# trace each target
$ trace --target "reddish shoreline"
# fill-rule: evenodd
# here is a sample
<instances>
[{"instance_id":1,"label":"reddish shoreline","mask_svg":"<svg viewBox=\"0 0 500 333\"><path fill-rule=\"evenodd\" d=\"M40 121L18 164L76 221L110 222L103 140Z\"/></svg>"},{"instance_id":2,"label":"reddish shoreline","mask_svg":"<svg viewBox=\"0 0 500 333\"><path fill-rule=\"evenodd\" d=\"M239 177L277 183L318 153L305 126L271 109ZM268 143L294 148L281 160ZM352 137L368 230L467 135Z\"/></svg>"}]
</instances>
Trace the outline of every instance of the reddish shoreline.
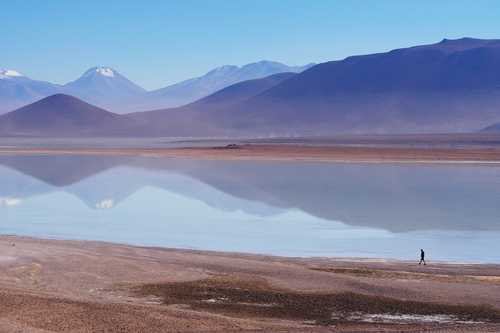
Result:
<instances>
[{"instance_id":1,"label":"reddish shoreline","mask_svg":"<svg viewBox=\"0 0 500 333\"><path fill-rule=\"evenodd\" d=\"M235 148L231 149L223 147L183 148L0 148L0 154L49 154L72 155L100 155L149 156L154 157L235 160L264 160L287 161L313 161L336 162L411 163L449 163L492 164L500 163L500 148L425 148L403 147L335 147L330 146L324 147L297 145L261 145L250 144L246 145L239 145Z\"/></svg>"}]
</instances>

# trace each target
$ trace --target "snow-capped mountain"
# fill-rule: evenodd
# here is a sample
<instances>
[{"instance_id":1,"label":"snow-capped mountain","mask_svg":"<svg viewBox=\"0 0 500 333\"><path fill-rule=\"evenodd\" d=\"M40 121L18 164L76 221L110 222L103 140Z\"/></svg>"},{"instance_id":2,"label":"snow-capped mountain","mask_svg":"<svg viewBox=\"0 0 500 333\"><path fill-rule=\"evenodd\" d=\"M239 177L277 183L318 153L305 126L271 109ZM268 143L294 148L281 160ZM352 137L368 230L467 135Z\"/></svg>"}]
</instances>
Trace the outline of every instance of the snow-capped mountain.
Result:
<instances>
[{"instance_id":1,"label":"snow-capped mountain","mask_svg":"<svg viewBox=\"0 0 500 333\"><path fill-rule=\"evenodd\" d=\"M47 82L32 80L15 70L9 69L0 69L0 114L8 112L25 105L35 102L35 101L58 92L61 86Z\"/></svg>"},{"instance_id":2,"label":"snow-capped mountain","mask_svg":"<svg viewBox=\"0 0 500 333\"><path fill-rule=\"evenodd\" d=\"M202 76L186 80L181 82L164 88L149 92L149 97L145 104L140 108L144 110L169 107L175 107L187 104L193 102L231 85L244 81L261 78L275 74L286 72L290 72L299 73L315 65L311 64L303 66L290 66L277 62L264 60L259 62L247 64L243 66L226 65L214 69Z\"/></svg>"},{"instance_id":3,"label":"snow-capped mountain","mask_svg":"<svg viewBox=\"0 0 500 333\"><path fill-rule=\"evenodd\" d=\"M143 88L132 82L115 70L109 67L93 67L85 72L80 78L63 86L64 93L72 95L97 106L116 111L118 112L125 105L136 101L144 96L146 92Z\"/></svg>"},{"instance_id":4,"label":"snow-capped mountain","mask_svg":"<svg viewBox=\"0 0 500 333\"><path fill-rule=\"evenodd\" d=\"M289 66L281 63L269 61L261 61L239 67L231 65L222 66L212 70L202 76L190 79L164 88L149 92L131 81L111 67L98 66L88 70L76 80L63 85L59 85L41 81L32 80L15 70L10 69L0 70L0 114L8 112L54 94L61 93L74 96L86 102L120 114L132 112L166 108L184 105L205 97L230 85L244 81L266 77L274 74L286 72L300 72L314 65L300 66Z\"/></svg>"}]
</instances>

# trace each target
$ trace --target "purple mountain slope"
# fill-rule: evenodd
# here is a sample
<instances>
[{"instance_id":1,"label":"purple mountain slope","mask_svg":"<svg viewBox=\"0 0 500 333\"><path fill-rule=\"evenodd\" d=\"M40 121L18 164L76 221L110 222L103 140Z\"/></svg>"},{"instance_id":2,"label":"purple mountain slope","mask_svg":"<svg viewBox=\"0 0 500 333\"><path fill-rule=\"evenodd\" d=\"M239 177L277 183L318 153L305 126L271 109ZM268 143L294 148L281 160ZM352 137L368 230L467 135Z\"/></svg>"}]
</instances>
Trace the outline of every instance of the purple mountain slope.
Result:
<instances>
[{"instance_id":1,"label":"purple mountain slope","mask_svg":"<svg viewBox=\"0 0 500 333\"><path fill-rule=\"evenodd\" d=\"M188 107L193 108L199 108L211 106L215 106L219 108L224 106L225 107L233 105L236 105L245 101L249 98L257 95L296 75L296 73L286 72L268 76L263 78L249 80L234 84L218 91L193 103Z\"/></svg>"},{"instance_id":2,"label":"purple mountain slope","mask_svg":"<svg viewBox=\"0 0 500 333\"><path fill-rule=\"evenodd\" d=\"M238 108L244 101L265 91L293 77L298 74L292 73L280 73L263 78L245 81L232 85L195 102L182 107L163 110L159 110L143 112L137 112L129 115L139 122L143 123L145 127L138 132L164 136L184 136L182 135L194 136L217 135L219 131L218 126L209 118L218 113Z\"/></svg>"},{"instance_id":3,"label":"purple mountain slope","mask_svg":"<svg viewBox=\"0 0 500 333\"><path fill-rule=\"evenodd\" d=\"M384 53L350 57L343 60L319 64L263 91L229 106L219 103L217 107L197 105L190 105L176 110L155 111L155 126L163 128L162 135L187 135L246 136L331 135L345 133L411 133L474 132L500 120L500 74L500 41L465 38L456 40L444 40L436 44L399 49Z\"/></svg>"},{"instance_id":4,"label":"purple mountain slope","mask_svg":"<svg viewBox=\"0 0 500 333\"><path fill-rule=\"evenodd\" d=\"M461 39L457 40L445 40L437 44L396 50L387 53L350 57L341 61L333 61L318 65L242 103L237 110L229 110L213 115L226 134L245 132L251 134L302 135L349 133L401 133L458 132L475 131L500 119L500 74L500 40Z\"/></svg>"},{"instance_id":5,"label":"purple mountain slope","mask_svg":"<svg viewBox=\"0 0 500 333\"><path fill-rule=\"evenodd\" d=\"M290 72L299 73L315 65L311 63L303 66L290 66L277 62L265 60L248 64L240 67L232 65L226 65L214 69L202 76L190 79L164 88L149 92L147 98L138 109L143 110L149 110L161 107L164 108L172 108L188 104L205 97L227 87L240 82L262 78L279 73Z\"/></svg>"}]
</instances>

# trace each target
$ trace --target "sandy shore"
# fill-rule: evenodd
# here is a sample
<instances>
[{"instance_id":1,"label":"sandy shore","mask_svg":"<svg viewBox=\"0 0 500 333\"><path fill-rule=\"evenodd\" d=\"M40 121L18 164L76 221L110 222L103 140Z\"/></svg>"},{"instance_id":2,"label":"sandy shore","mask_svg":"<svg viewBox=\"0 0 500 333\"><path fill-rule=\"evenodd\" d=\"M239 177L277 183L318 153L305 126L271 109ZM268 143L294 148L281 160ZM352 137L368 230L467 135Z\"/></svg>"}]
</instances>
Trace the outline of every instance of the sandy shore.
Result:
<instances>
[{"instance_id":1,"label":"sandy shore","mask_svg":"<svg viewBox=\"0 0 500 333\"><path fill-rule=\"evenodd\" d=\"M26 148L0 148L0 154L48 154L71 155L142 156L172 158L185 158L235 160L264 160L287 161L314 161L337 162L408 163L444 163L467 164L500 164L500 148L480 147L458 148L387 147L381 146L362 147L342 146L310 146L298 144L283 145L257 144L245 144L233 149L222 147L163 148Z\"/></svg>"},{"instance_id":2,"label":"sandy shore","mask_svg":"<svg viewBox=\"0 0 500 333\"><path fill-rule=\"evenodd\" d=\"M426 330L434 332L500 332L500 265L482 265L431 263L422 267L413 262L324 258L305 259L137 247L86 241L43 240L11 236L0 236L0 332L371 332L418 332Z\"/></svg>"}]
</instances>

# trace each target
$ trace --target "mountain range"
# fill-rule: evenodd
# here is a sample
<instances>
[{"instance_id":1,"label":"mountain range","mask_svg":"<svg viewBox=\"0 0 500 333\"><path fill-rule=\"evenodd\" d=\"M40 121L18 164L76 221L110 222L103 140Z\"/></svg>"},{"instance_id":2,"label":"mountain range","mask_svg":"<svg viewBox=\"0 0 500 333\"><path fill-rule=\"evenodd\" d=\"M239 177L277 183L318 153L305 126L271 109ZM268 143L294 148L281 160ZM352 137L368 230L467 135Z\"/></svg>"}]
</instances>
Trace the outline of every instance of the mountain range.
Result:
<instances>
[{"instance_id":1,"label":"mountain range","mask_svg":"<svg viewBox=\"0 0 500 333\"><path fill-rule=\"evenodd\" d=\"M6 114L0 116L0 135L19 136L50 136L54 137L83 136L161 136L168 132L175 133L175 135L190 135L194 126L190 121L190 115L196 116L204 110L208 110L235 105L255 95L264 91L297 74L293 73L280 73L268 77L241 82L221 90L196 102L192 103L186 108L173 109L165 114L164 110L156 111L142 112L120 115L87 103L73 96L64 94L55 94ZM203 130L204 125L200 123L199 127L200 133L207 133L208 129ZM165 115L168 119L160 121L158 114L162 119Z\"/></svg>"},{"instance_id":2,"label":"mountain range","mask_svg":"<svg viewBox=\"0 0 500 333\"><path fill-rule=\"evenodd\" d=\"M323 63L288 78L235 104L228 105L223 102L202 106L205 99L179 108L146 112L139 116L149 122L157 135L240 136L297 136L351 134L441 133L475 132L500 121L500 74L500 40L487 40L464 38L455 40L445 39L438 43L394 50L383 53L349 57L343 60ZM231 91L236 87L231 85L225 91Z\"/></svg>"},{"instance_id":3,"label":"mountain range","mask_svg":"<svg viewBox=\"0 0 500 333\"><path fill-rule=\"evenodd\" d=\"M217 122L227 135L234 133L250 133L254 135L328 135L342 133L430 133L477 131L500 120L500 40L484 40L464 38L456 40L444 40L435 44L399 49L384 53L350 57L340 61L333 61L320 64L283 82L229 110L223 110L203 116Z\"/></svg>"},{"instance_id":4,"label":"mountain range","mask_svg":"<svg viewBox=\"0 0 500 333\"><path fill-rule=\"evenodd\" d=\"M71 132L64 129L65 123L60 123L61 128L47 123L53 121L54 114L62 118L72 114L84 115L73 110L83 108L76 99L62 107L51 104L58 112L47 114L33 122L45 130L37 131L25 127L26 118L32 118L41 105L36 103L26 109L18 109L14 118L11 114L0 117L0 134L6 135L46 135L55 136L69 133L73 135L168 136L228 137L297 136L349 134L446 133L476 132L486 128L493 130L499 126L492 125L500 122L500 40L463 38L454 40L445 39L438 43L393 50L389 52L349 57L343 60L327 62L313 66L300 73L283 73L236 83L189 104L179 107L132 113L111 118L105 110L95 108L91 121L102 118L102 123L96 123L94 128L82 126L80 131L77 123L73 122ZM70 97L60 94L57 100L60 104ZM229 68L220 70L228 73L233 71ZM70 104L73 109L72 113L66 110Z\"/></svg>"},{"instance_id":5,"label":"mountain range","mask_svg":"<svg viewBox=\"0 0 500 333\"><path fill-rule=\"evenodd\" d=\"M109 67L95 67L88 70L79 78L64 85L60 85L47 82L34 80L14 70L0 70L0 114L7 112L57 93L72 95L84 101L120 114L128 112L181 106L198 100L228 86L239 82L263 77L282 72L300 72L314 65L300 66L289 66L281 63L269 61L261 61L241 66L223 66L210 71L202 76L191 79L153 91L147 91L131 81L114 69Z\"/></svg>"},{"instance_id":6,"label":"mountain range","mask_svg":"<svg viewBox=\"0 0 500 333\"><path fill-rule=\"evenodd\" d=\"M240 67L232 65L219 67L210 71L203 76L191 79L157 90L153 91L148 94L148 99L154 101L160 101L153 104L147 101L140 109L143 110L152 110L156 108L156 105L163 105L166 107L176 107L188 104L234 84L244 81L256 79L280 73L288 72L299 73L315 65L311 63L304 66L289 66L278 62L268 61L255 62Z\"/></svg>"}]
</instances>

